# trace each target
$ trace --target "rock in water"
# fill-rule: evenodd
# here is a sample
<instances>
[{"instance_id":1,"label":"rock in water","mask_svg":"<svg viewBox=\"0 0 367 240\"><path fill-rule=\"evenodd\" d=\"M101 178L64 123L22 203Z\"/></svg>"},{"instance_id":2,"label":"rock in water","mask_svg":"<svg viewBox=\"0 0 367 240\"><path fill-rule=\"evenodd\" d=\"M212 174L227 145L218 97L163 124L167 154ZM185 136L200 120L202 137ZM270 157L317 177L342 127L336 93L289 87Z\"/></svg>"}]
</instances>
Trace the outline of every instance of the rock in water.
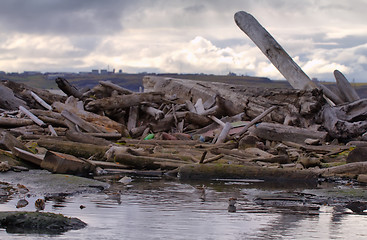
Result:
<instances>
[{"instance_id":1,"label":"rock in water","mask_svg":"<svg viewBox=\"0 0 367 240\"><path fill-rule=\"evenodd\" d=\"M27 233L50 234L60 234L69 230L77 230L83 228L88 225L79 219L66 217L60 214L49 213L39 212L0 212L0 227L5 228L7 232L12 233Z\"/></svg>"}]
</instances>

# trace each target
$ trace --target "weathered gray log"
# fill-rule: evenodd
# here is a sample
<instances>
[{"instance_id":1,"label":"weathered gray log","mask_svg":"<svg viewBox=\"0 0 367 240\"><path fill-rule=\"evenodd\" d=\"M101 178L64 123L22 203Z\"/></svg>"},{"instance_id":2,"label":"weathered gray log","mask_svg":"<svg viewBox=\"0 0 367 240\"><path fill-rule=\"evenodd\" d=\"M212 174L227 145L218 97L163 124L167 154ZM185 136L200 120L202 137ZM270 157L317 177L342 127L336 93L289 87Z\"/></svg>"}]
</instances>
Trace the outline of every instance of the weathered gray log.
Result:
<instances>
[{"instance_id":1,"label":"weathered gray log","mask_svg":"<svg viewBox=\"0 0 367 240\"><path fill-rule=\"evenodd\" d=\"M187 100L185 102L186 107L190 112L197 113L194 105L191 101Z\"/></svg>"},{"instance_id":2,"label":"weathered gray log","mask_svg":"<svg viewBox=\"0 0 367 240\"><path fill-rule=\"evenodd\" d=\"M144 102L162 102L163 100L164 94L162 93L156 92L153 92L149 93L136 93L128 95L121 95L107 98L99 99L89 102L85 107L86 110L91 111L97 111L102 109L105 110L117 108L125 108L139 105Z\"/></svg>"},{"instance_id":3,"label":"weathered gray log","mask_svg":"<svg viewBox=\"0 0 367 240\"><path fill-rule=\"evenodd\" d=\"M277 168L267 168L263 167L249 166L229 164L192 164L188 165L184 165L180 167L178 175L181 180L225 179L257 179L266 181L279 182L287 182L291 181L293 183L297 182L300 183L309 183L316 184L318 179L318 175L312 171L302 170L303 171Z\"/></svg>"},{"instance_id":4,"label":"weathered gray log","mask_svg":"<svg viewBox=\"0 0 367 240\"><path fill-rule=\"evenodd\" d=\"M76 88L72 85L64 78L59 77L55 79L55 81L60 89L61 90L67 95L69 96L73 96L77 98L81 98L82 97L82 93Z\"/></svg>"},{"instance_id":5,"label":"weathered gray log","mask_svg":"<svg viewBox=\"0 0 367 240\"><path fill-rule=\"evenodd\" d=\"M360 98L356 91L355 90L351 85L349 82L341 72L335 69L334 74L336 81L337 86L340 92L344 97L347 102L351 102L359 100Z\"/></svg>"},{"instance_id":6,"label":"weathered gray log","mask_svg":"<svg viewBox=\"0 0 367 240\"><path fill-rule=\"evenodd\" d=\"M137 106L131 106L129 110L129 116L127 124L127 128L130 132L133 128L135 128L137 123L139 111L139 107Z\"/></svg>"},{"instance_id":7,"label":"weathered gray log","mask_svg":"<svg viewBox=\"0 0 367 240\"><path fill-rule=\"evenodd\" d=\"M108 87L117 91L120 93L125 94L132 94L133 92L131 90L124 88L109 81L99 81L99 83L103 86Z\"/></svg>"},{"instance_id":8,"label":"weathered gray log","mask_svg":"<svg viewBox=\"0 0 367 240\"><path fill-rule=\"evenodd\" d=\"M61 115L67 119L72 122L76 125L77 125L83 129L88 132L103 132L91 124L85 121L81 118L75 114L72 113L67 110L63 110L61 113Z\"/></svg>"},{"instance_id":9,"label":"weathered gray log","mask_svg":"<svg viewBox=\"0 0 367 240\"><path fill-rule=\"evenodd\" d=\"M353 163L350 163L343 165L322 169L318 171L321 175L327 177L327 176L331 176L339 174L367 174L367 162L357 162Z\"/></svg>"},{"instance_id":10,"label":"weathered gray log","mask_svg":"<svg viewBox=\"0 0 367 240\"><path fill-rule=\"evenodd\" d=\"M328 134L327 132L317 131L312 130L308 129L295 127L291 126L287 126L280 124L269 123L263 122L258 125L255 129L254 134L260 138L275 141L290 141L298 143L304 143L305 139L310 138L318 139L321 141L325 141Z\"/></svg>"},{"instance_id":11,"label":"weathered gray log","mask_svg":"<svg viewBox=\"0 0 367 240\"><path fill-rule=\"evenodd\" d=\"M48 128L51 134L51 136L58 136L57 132L55 130L52 125L48 125Z\"/></svg>"},{"instance_id":12,"label":"weathered gray log","mask_svg":"<svg viewBox=\"0 0 367 240\"><path fill-rule=\"evenodd\" d=\"M80 143L71 141L58 141L52 138L42 138L37 141L38 145L47 149L51 151L54 151L68 154L72 155L76 157L82 157L87 159L92 156L96 157L98 159L103 159L105 153L109 148L108 146L104 146L93 144Z\"/></svg>"},{"instance_id":13,"label":"weathered gray log","mask_svg":"<svg viewBox=\"0 0 367 240\"><path fill-rule=\"evenodd\" d=\"M24 126L30 125L34 124L33 120L30 119L18 118L0 117L0 127L5 128L19 127Z\"/></svg>"},{"instance_id":14,"label":"weathered gray log","mask_svg":"<svg viewBox=\"0 0 367 240\"><path fill-rule=\"evenodd\" d=\"M46 127L48 125L46 124L36 116L28 110L22 106L19 106L19 110L27 116L38 125L42 127Z\"/></svg>"},{"instance_id":15,"label":"weathered gray log","mask_svg":"<svg viewBox=\"0 0 367 240\"><path fill-rule=\"evenodd\" d=\"M87 162L77 158L77 157L70 155L51 151L47 151L42 162L41 163L41 168L45 169L53 173L66 174L71 174L81 176L89 176L89 173L93 172L93 166Z\"/></svg>"},{"instance_id":16,"label":"weathered gray log","mask_svg":"<svg viewBox=\"0 0 367 240\"><path fill-rule=\"evenodd\" d=\"M46 109L48 110L52 110L52 107L41 98L36 94L32 91L31 92L31 96L42 106Z\"/></svg>"},{"instance_id":17,"label":"weathered gray log","mask_svg":"<svg viewBox=\"0 0 367 240\"><path fill-rule=\"evenodd\" d=\"M196 110L196 112L200 115L202 115L204 112L205 111L202 99L200 97L196 102L194 106Z\"/></svg>"},{"instance_id":18,"label":"weathered gray log","mask_svg":"<svg viewBox=\"0 0 367 240\"><path fill-rule=\"evenodd\" d=\"M227 137L231 128L232 128L232 126L230 122L227 122L223 128L218 137L216 143L223 143Z\"/></svg>"},{"instance_id":19,"label":"weathered gray log","mask_svg":"<svg viewBox=\"0 0 367 240\"><path fill-rule=\"evenodd\" d=\"M280 45L253 16L244 11L240 11L235 14L234 18L236 23L241 30L246 33L249 37L259 48L264 54L273 64L287 80L293 88L300 89L310 89L317 88L316 86Z\"/></svg>"}]
</instances>

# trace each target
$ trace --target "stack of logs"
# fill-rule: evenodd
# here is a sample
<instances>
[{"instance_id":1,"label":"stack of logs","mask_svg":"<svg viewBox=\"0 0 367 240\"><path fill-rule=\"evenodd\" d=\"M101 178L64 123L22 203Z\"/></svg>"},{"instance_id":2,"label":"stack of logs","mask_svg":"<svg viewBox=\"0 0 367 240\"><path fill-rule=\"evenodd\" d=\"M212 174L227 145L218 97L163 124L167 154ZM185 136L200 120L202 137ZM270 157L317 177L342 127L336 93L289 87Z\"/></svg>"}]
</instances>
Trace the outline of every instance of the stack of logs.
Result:
<instances>
[{"instance_id":1,"label":"stack of logs","mask_svg":"<svg viewBox=\"0 0 367 240\"><path fill-rule=\"evenodd\" d=\"M332 175L345 173L357 175L363 173L365 166L360 163L337 166L346 161L347 153L353 149L355 145L337 144L336 138L332 138L320 125L310 124L310 113L304 114L303 123L308 122L309 128L296 126L295 121L279 117L287 109L296 107L273 102L272 105L255 117L249 117L247 113L251 112L249 103L246 110L233 115L233 109L228 109L228 100L217 94L204 100L198 96L194 102L189 99L157 91L140 93L135 93L105 80L87 92L81 92L64 79L59 77L56 82L65 95L63 96L9 81L2 81L0 92L6 92L0 103L1 108L0 125L1 129L0 146L3 154L21 159L35 166L57 173L75 174L83 176L138 175L151 176L174 175L182 179L217 178L255 178L265 180L288 180L302 182L316 182L320 175ZM313 91L305 102L313 102L319 107L308 108L312 113L322 111L322 104L316 104L321 99L322 93ZM290 125L280 123L271 119L282 119ZM297 109L294 114L300 116L298 112L306 110ZM288 94L298 90L289 89Z\"/></svg>"}]
</instances>

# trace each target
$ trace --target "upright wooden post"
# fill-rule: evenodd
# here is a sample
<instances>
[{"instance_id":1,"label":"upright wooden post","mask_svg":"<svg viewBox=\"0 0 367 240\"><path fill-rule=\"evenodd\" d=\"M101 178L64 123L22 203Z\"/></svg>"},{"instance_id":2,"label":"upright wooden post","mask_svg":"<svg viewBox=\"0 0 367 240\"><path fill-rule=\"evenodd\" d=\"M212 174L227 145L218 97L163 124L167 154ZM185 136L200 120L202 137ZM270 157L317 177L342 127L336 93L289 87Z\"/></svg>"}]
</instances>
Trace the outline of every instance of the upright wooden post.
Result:
<instances>
[{"instance_id":1,"label":"upright wooden post","mask_svg":"<svg viewBox=\"0 0 367 240\"><path fill-rule=\"evenodd\" d=\"M313 89L318 87L314 84L311 80L293 60L281 46L266 30L253 16L243 11L235 13L234 18L236 23L241 30L246 33L251 40L257 45L264 54L280 72L283 75L293 88L298 89Z\"/></svg>"}]
</instances>

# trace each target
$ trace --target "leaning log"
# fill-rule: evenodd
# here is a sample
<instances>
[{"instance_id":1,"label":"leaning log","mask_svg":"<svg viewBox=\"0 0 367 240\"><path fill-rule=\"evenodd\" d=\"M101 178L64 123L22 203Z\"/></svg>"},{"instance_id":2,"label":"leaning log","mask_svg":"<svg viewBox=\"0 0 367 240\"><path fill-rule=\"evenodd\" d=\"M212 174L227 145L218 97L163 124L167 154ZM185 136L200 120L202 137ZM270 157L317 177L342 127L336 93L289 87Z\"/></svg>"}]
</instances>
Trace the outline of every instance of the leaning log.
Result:
<instances>
[{"instance_id":1,"label":"leaning log","mask_svg":"<svg viewBox=\"0 0 367 240\"><path fill-rule=\"evenodd\" d=\"M100 84L105 87L108 87L122 94L132 94L133 92L131 90L124 88L109 81L99 81Z\"/></svg>"},{"instance_id":2,"label":"leaning log","mask_svg":"<svg viewBox=\"0 0 367 240\"><path fill-rule=\"evenodd\" d=\"M149 93L136 93L128 95L122 95L100 99L95 100L88 103L85 107L86 110L91 111L106 110L118 108L125 108L139 105L143 102L162 102L163 100L164 94L162 93L156 92L153 92Z\"/></svg>"},{"instance_id":3,"label":"leaning log","mask_svg":"<svg viewBox=\"0 0 367 240\"><path fill-rule=\"evenodd\" d=\"M67 95L69 96L73 96L80 99L82 97L82 93L75 87L68 82L65 78L64 78L59 77L55 79L55 81L60 89Z\"/></svg>"},{"instance_id":4,"label":"leaning log","mask_svg":"<svg viewBox=\"0 0 367 240\"><path fill-rule=\"evenodd\" d=\"M292 183L296 182L303 183L307 183L305 182L316 184L318 179L317 173L311 171L303 170L295 170L276 168L267 168L263 167L249 166L229 164L191 164L189 165L184 165L179 168L178 176L182 180L192 180L215 179L257 179L267 181L278 182L291 181Z\"/></svg>"},{"instance_id":5,"label":"leaning log","mask_svg":"<svg viewBox=\"0 0 367 240\"><path fill-rule=\"evenodd\" d=\"M255 43L264 54L273 64L287 80L293 88L298 89L310 89L317 88L316 86L302 70L292 59L287 53L281 46L253 16L243 11L241 11L236 13L234 17L236 23L241 30L246 33L251 40Z\"/></svg>"},{"instance_id":6,"label":"leaning log","mask_svg":"<svg viewBox=\"0 0 367 240\"><path fill-rule=\"evenodd\" d=\"M37 141L38 145L47 149L51 151L54 151L69 154L74 156L77 157L89 158L89 157L93 156L98 159L103 159L105 153L109 148L108 146L104 146L92 144L81 143L70 141L56 141L55 139L49 138L42 138Z\"/></svg>"},{"instance_id":7,"label":"leaning log","mask_svg":"<svg viewBox=\"0 0 367 240\"><path fill-rule=\"evenodd\" d=\"M334 74L336 81L337 86L340 92L343 96L347 102L351 102L359 100L360 98L356 91L355 90L351 85L349 82L341 72L335 69Z\"/></svg>"}]
</instances>

